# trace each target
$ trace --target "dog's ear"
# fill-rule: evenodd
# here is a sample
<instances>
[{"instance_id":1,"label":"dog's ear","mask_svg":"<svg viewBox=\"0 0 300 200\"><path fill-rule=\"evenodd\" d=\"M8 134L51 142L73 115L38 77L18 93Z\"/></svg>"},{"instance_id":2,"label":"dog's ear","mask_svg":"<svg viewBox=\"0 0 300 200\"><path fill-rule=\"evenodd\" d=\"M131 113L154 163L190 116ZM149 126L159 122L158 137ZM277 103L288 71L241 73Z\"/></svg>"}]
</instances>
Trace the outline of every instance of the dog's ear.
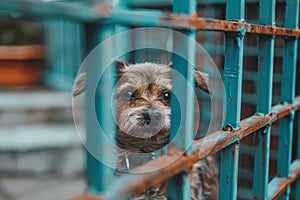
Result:
<instances>
[{"instance_id":1,"label":"dog's ear","mask_svg":"<svg viewBox=\"0 0 300 200\"><path fill-rule=\"evenodd\" d=\"M120 61L122 60L116 60L115 63L117 70L118 73L124 72L123 71L126 67L126 61L124 60Z\"/></svg>"},{"instance_id":2,"label":"dog's ear","mask_svg":"<svg viewBox=\"0 0 300 200\"><path fill-rule=\"evenodd\" d=\"M173 62L171 60L167 65L168 67L172 67L173 66Z\"/></svg>"},{"instance_id":3,"label":"dog's ear","mask_svg":"<svg viewBox=\"0 0 300 200\"><path fill-rule=\"evenodd\" d=\"M208 74L200 71L198 70L196 70L195 73L195 82L196 86L200 88L206 92L210 94L211 92L211 91L208 85L209 79ZM168 67L172 67L173 66L173 62L171 60L167 65Z\"/></svg>"},{"instance_id":4,"label":"dog's ear","mask_svg":"<svg viewBox=\"0 0 300 200\"><path fill-rule=\"evenodd\" d=\"M209 79L208 74L197 70L195 72L195 80L196 86L200 88L206 92L210 94L211 92L211 91L208 85Z\"/></svg>"},{"instance_id":5,"label":"dog's ear","mask_svg":"<svg viewBox=\"0 0 300 200\"><path fill-rule=\"evenodd\" d=\"M73 93L73 97L74 97L82 93L85 89L86 73L82 73L76 77L74 90Z\"/></svg>"}]
</instances>

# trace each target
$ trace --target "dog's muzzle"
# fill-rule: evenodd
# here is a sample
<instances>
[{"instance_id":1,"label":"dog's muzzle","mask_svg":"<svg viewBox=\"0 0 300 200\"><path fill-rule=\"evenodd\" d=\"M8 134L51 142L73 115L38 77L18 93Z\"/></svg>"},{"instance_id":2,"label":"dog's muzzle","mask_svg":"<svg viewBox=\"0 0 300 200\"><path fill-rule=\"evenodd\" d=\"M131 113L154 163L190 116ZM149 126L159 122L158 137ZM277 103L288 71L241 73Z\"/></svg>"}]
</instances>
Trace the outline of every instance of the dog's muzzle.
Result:
<instances>
[{"instance_id":1,"label":"dog's muzzle","mask_svg":"<svg viewBox=\"0 0 300 200\"><path fill-rule=\"evenodd\" d=\"M143 118L145 123L148 125L152 126L156 126L159 125L162 119L162 116L160 112L152 108L151 108L147 110L143 113Z\"/></svg>"}]
</instances>

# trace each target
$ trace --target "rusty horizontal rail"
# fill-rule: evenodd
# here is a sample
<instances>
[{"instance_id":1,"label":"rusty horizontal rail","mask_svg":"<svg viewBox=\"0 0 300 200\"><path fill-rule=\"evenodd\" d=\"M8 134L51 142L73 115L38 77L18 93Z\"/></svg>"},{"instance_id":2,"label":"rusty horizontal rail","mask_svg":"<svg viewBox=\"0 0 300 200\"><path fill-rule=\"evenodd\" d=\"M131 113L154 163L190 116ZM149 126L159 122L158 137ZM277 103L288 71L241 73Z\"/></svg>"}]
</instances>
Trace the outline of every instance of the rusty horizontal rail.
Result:
<instances>
[{"instance_id":1,"label":"rusty horizontal rail","mask_svg":"<svg viewBox=\"0 0 300 200\"><path fill-rule=\"evenodd\" d=\"M176 26L184 28L194 28L198 30L216 31L235 32L242 32L254 34L260 34L278 36L300 36L300 30L296 29L292 29L273 26L267 26L252 24L250 24L245 21L230 21L226 20L210 19L192 16L169 15L171 16L162 16L160 20L170 23L176 27Z\"/></svg>"},{"instance_id":2,"label":"rusty horizontal rail","mask_svg":"<svg viewBox=\"0 0 300 200\"><path fill-rule=\"evenodd\" d=\"M0 6L0 15L10 15L15 18L17 17L24 18L29 18L38 19L42 18L49 19L58 18L70 20L75 21L83 21L87 22L96 20L100 18L105 18L112 13L112 9L111 5L107 2L91 2L89 3L81 1L46 1L38 0L34 1L30 0L2 0Z\"/></svg>"},{"instance_id":3,"label":"rusty horizontal rail","mask_svg":"<svg viewBox=\"0 0 300 200\"><path fill-rule=\"evenodd\" d=\"M243 138L266 126L271 125L276 121L290 114L290 113L300 109L300 95L295 98L295 103L278 104L272 107L270 115L255 115L241 121L240 125L240 129L230 131L219 130L201 139L194 141L191 154L185 155L185 154L178 158L179 153L181 152L173 151L134 170L135 174L131 174L120 177L114 186L110 187L111 189L103 194L103 197L110 199L126 198L138 193L146 190L152 187L185 170L190 170L194 163L207 156L217 152L235 142L237 142ZM172 162L172 164L158 170L154 170L167 163L169 163ZM287 179L285 185L286 185L295 180L295 179ZM140 174L136 172L150 171L153 170L153 172Z\"/></svg>"},{"instance_id":4,"label":"rusty horizontal rail","mask_svg":"<svg viewBox=\"0 0 300 200\"><path fill-rule=\"evenodd\" d=\"M245 21L233 21L214 19L210 19L198 17L196 14L190 15L177 14L151 10L138 10L116 9L106 2L96 2L92 4L84 4L80 2L57 2L22 0L3 0L0 5L0 10L6 11L14 16L38 18L43 17L62 18L84 22L102 23L106 20L111 23L139 26L145 26L162 27L184 29L193 29L211 31L236 32L241 32L255 34L260 34L278 36L288 36L293 37L300 36L300 30L273 26L267 26L250 24Z\"/></svg>"},{"instance_id":5,"label":"rusty horizontal rail","mask_svg":"<svg viewBox=\"0 0 300 200\"><path fill-rule=\"evenodd\" d=\"M278 199L280 195L284 193L288 187L289 186L296 180L300 177L300 159L297 159L292 163L290 173L290 177L286 178L286 177L274 177L268 185L268 200L273 200Z\"/></svg>"},{"instance_id":6,"label":"rusty horizontal rail","mask_svg":"<svg viewBox=\"0 0 300 200\"><path fill-rule=\"evenodd\" d=\"M160 6L172 6L172 0L130 0L129 3L132 6L153 6L151 7ZM198 5L207 5L222 4L226 5L226 0L198 0ZM245 3L252 3L257 4L258 2L258 0L245 0ZM284 2L284 0L278 0L275 2Z\"/></svg>"}]
</instances>

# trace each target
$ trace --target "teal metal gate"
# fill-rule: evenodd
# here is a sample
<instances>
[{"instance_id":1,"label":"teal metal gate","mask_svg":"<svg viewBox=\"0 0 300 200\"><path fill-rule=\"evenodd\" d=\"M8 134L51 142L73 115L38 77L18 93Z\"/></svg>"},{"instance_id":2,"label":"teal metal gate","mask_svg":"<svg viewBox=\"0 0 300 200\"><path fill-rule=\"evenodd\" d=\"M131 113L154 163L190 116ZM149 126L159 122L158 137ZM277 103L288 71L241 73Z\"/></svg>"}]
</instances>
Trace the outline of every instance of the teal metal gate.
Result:
<instances>
[{"instance_id":1,"label":"teal metal gate","mask_svg":"<svg viewBox=\"0 0 300 200\"><path fill-rule=\"evenodd\" d=\"M120 1L113 9L108 2L50 1L9 0L1 2L0 8L9 13L18 13L27 17L59 18L79 22L85 25L87 51L91 50L100 42L119 31L126 30L131 26L142 26L165 27L179 30L190 37L195 38L197 31L203 31L223 32L226 39L224 61L224 82L226 94L226 114L224 128L194 142L189 151L170 165L157 171L144 174L125 175L115 180L111 169L102 164L89 153L87 153L87 184L90 191L95 194L100 193L108 199L126 199L155 185L167 179L172 183L172 177L178 174L182 184L170 184L168 191L172 199L189 199L185 195L190 188L188 175L180 172L189 170L191 165L201 159L205 149L211 148L210 155L220 151L221 156L220 165L220 200L237 199L238 162L240 141L251 134L257 134L257 141L255 150L254 169L253 199L289 199L290 193L290 186L293 182L297 182L295 199L300 199L300 183L298 179L300 175L300 136L298 131L297 159L292 160L292 136L297 134L293 130L295 114L300 108L300 96L295 96L296 86L296 73L298 37L300 33L298 28L299 12L299 0L286 0L284 27L276 27L275 22L275 0L260 0L259 24L251 24L244 21L245 0L226 0L226 20L210 19L195 16L197 5L197 0L182 1L178 0L173 0L173 14L154 10L133 10L128 7L134 5L157 4L170 5L171 1L148 1L144 0L126 1ZM259 40L258 65L258 79L257 83L258 99L255 114L241 121L241 108L244 38L246 34L252 34L258 36ZM97 101L97 109L101 110L101 116L99 122L104 124L103 132L115 133L115 127L106 96L113 93L114 80L112 78L114 71L110 71L103 79L106 88L95 98L93 89L97 73L104 69L99 68L87 68L87 84L86 99L87 103ZM272 106L272 88L274 57L274 37L282 37L284 41L284 49L281 94L281 98L277 105ZM270 182L269 175L270 139L271 135L270 126L280 119L280 133L277 175ZM87 145L96 146L99 155L103 154L107 149L104 136L98 128L98 121L87 119ZM178 136L174 142L178 149L183 151L185 144L181 141L186 141L193 136L193 120L185 120L180 128L186 134ZM174 68L180 71L192 84L191 68L187 62L177 61L175 57ZM184 93L183 118L191 118L193 101ZM109 51L102 49L99 58L103 64L118 54L117 48L113 48ZM172 158L173 154L168 154L148 163L147 167L158 166L164 161ZM174 80L174 91L180 91L183 83L178 80ZM191 57L195 56L194 48L188 46L187 51L183 53ZM221 0L199 1L203 3L225 3ZM190 45L185 41L174 41L174 48L183 43ZM87 118L93 111L91 107L87 105L86 114ZM177 112L178 107L172 106L172 112ZM171 135L177 133L172 128ZM299 116L296 122L300 126ZM115 187L108 187L111 183Z\"/></svg>"}]
</instances>

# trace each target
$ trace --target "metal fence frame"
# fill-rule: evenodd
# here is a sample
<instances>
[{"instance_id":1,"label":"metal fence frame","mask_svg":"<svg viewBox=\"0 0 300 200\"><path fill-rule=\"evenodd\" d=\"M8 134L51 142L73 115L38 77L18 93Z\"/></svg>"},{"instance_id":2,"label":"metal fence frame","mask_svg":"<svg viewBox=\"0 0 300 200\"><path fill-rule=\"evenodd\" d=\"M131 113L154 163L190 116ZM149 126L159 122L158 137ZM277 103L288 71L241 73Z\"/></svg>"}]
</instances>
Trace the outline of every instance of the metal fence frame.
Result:
<instances>
[{"instance_id":1,"label":"metal fence frame","mask_svg":"<svg viewBox=\"0 0 300 200\"><path fill-rule=\"evenodd\" d=\"M193 14L196 10L197 0L191 0L187 1L173 0L173 14L158 11L132 10L128 9L128 5L145 3L150 1L139 0L135 1L124 1L112 10L107 3L95 2L92 6L79 2L74 2L15 0L8 0L1 3L0 8L9 14L18 13L25 17L61 18L86 24L87 38L86 46L89 51L100 42L110 35L116 33L115 24L122 25L121 30L127 29L128 25L165 27L177 29L191 37L195 37L196 31L220 31L225 33L226 38L224 72L224 80L227 97L226 116L223 130L217 131L199 140L195 140L189 151L178 159L171 165L153 173L125 175L117 179L118 185L114 179L111 170L87 153L87 171L88 187L94 194L99 192L109 199L125 199L137 193L145 190L159 183L176 175L183 171L188 171L194 163L201 159L202 152L209 148L212 149L209 155L221 150L220 177L220 192L222 200L237 198L237 189L239 142L242 138L254 133L259 137L255 153L253 199L288 199L290 194L290 185L300 177L300 148L299 141L297 147L298 159L291 161L291 155L294 117L296 111L300 109L300 96L295 97L297 50L298 38L300 32L298 28L299 10L299 0L286 0L286 13L284 27L275 27L275 0L260 0L260 25L247 23L244 19L245 0L226 0L226 20L208 19L198 17ZM240 121L241 95L243 64L243 40L246 33L259 35L258 74L258 92L257 113L249 118ZM281 102L271 108L272 96L273 64L274 52L274 37L283 37L285 41L282 81L282 89ZM269 182L268 172L269 166L270 125L280 119L280 131L279 158L283 159L278 166L278 175ZM101 110L101 119L106 121L103 131L115 132L111 112L107 106L106 94L111 94L115 83L110 77L115 71L111 71L106 78L106 88L102 94L96 97L98 102L97 109ZM97 121L87 120L87 143L98 146L99 155L107 148L100 133L98 138L93 137L97 134L89 134L97 129ZM183 185L173 185L169 189L172 199L188 199L185 195L189 189L188 175L179 174ZM94 93L91 89L95 79L94 75L103 69L91 68L87 70L87 84L86 99L88 103L95 100ZM184 145L181 141L185 141L193 135L191 128L193 120L185 120L181 128L186 134L178 138L175 142L180 152ZM188 63L179 63L174 60L174 67L182 73L192 83L191 68ZM172 158L177 154L168 154L148 163L146 167L156 166ZM194 103L186 103L192 100L186 97L183 116L193 117L191 107ZM107 52L103 51L101 56L103 62L118 52ZM300 199L300 182L297 180L296 199ZM87 106L86 112L87 118L93 110ZM192 47L191 50L184 53L191 56L195 53ZM201 3L219 3L224 1L204 1ZM174 90L181 89L175 85L181 84L174 80ZM170 5L169 1L159 2ZM172 106L172 111L176 112L176 107ZM109 184L116 186L108 188Z\"/></svg>"}]
</instances>

